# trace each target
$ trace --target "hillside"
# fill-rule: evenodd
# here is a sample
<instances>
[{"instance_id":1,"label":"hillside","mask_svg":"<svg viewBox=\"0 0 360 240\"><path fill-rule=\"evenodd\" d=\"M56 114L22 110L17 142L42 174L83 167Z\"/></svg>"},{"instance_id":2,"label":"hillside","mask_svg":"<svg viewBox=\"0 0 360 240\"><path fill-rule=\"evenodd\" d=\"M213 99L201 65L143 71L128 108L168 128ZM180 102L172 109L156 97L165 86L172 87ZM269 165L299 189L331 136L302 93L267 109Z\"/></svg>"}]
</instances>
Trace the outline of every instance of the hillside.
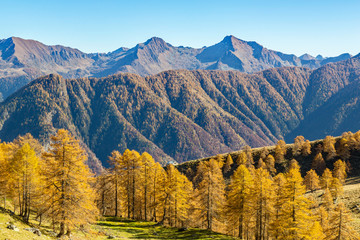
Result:
<instances>
[{"instance_id":1,"label":"hillside","mask_svg":"<svg viewBox=\"0 0 360 240\"><path fill-rule=\"evenodd\" d=\"M284 137L289 143L298 135L303 135L308 139L312 140L329 135L339 135L345 131L357 131L358 113L359 82L360 76L360 60L358 56L348 60L327 65L315 70L297 67L275 68L252 74L246 74L238 71L180 70L163 72L154 76L144 77L133 74L120 74L102 78L83 78L66 80L58 75L51 75L37 79L0 104L0 140L9 141L28 132L41 139L47 139L57 128L66 128L83 143L91 156L91 166L95 169L99 169L101 161L106 167L108 156L112 150L134 149L140 152L147 151L162 163L173 162L181 162L221 153L239 150L244 146L259 147L273 144Z\"/></svg>"},{"instance_id":2,"label":"hillside","mask_svg":"<svg viewBox=\"0 0 360 240\"><path fill-rule=\"evenodd\" d=\"M157 74L163 71L184 69L191 70L201 69L206 70L235 70L247 73L252 73L275 67L298 66L314 69L329 63L348 59L352 56L346 53L336 57L324 58L314 58L310 56L299 58L292 54L286 54L268 49L253 41L244 41L232 36L226 36L222 41L209 47L197 48L173 46L160 38L154 37L131 48L122 47L109 53L96 53L88 54L72 48L58 45L54 46L48 46L37 41L21 39L16 37L0 40L0 102L21 87L40 76L55 73L67 78L89 77L103 77L124 72L133 73L145 76Z\"/></svg>"}]
</instances>

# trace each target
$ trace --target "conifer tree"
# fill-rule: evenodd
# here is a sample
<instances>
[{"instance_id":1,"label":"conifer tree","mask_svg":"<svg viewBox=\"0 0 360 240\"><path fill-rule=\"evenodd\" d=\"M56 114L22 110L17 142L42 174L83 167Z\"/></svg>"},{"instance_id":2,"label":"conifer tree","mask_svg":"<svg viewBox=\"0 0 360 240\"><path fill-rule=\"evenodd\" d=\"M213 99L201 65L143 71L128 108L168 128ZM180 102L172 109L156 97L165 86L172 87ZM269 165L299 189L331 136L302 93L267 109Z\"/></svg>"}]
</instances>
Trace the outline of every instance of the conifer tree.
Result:
<instances>
[{"instance_id":1,"label":"conifer tree","mask_svg":"<svg viewBox=\"0 0 360 240\"><path fill-rule=\"evenodd\" d=\"M335 157L336 155L335 142L336 142L334 137L330 136L326 136L324 140L323 141L323 150L326 154L327 152L326 160L329 160Z\"/></svg>"},{"instance_id":2,"label":"conifer tree","mask_svg":"<svg viewBox=\"0 0 360 240\"><path fill-rule=\"evenodd\" d=\"M6 208L6 204L7 188L7 183L9 179L8 174L9 174L8 163L6 156L10 155L9 154L5 143L0 143L0 187L0 196L4 197L3 198L3 205L5 210Z\"/></svg>"},{"instance_id":3,"label":"conifer tree","mask_svg":"<svg viewBox=\"0 0 360 240\"><path fill-rule=\"evenodd\" d=\"M351 220L350 214L343 203L339 203L335 208L330 218L330 226L326 233L326 239L333 240L356 240L360 237L356 231L352 228L350 224Z\"/></svg>"},{"instance_id":4,"label":"conifer tree","mask_svg":"<svg viewBox=\"0 0 360 240\"><path fill-rule=\"evenodd\" d=\"M281 219L280 223L283 228L283 230L280 236L280 239L303 239L301 238L309 239L309 231L308 231L311 227L311 220L311 214L309 209L311 202L304 196L305 192L305 187L303 184L303 180L301 176L299 168L293 166L286 174L286 182L284 186L284 193L285 201L282 208Z\"/></svg>"},{"instance_id":5,"label":"conifer tree","mask_svg":"<svg viewBox=\"0 0 360 240\"><path fill-rule=\"evenodd\" d=\"M303 136L297 136L294 140L294 144L292 150L292 152L293 156L297 156L301 154L303 144L305 143L305 140Z\"/></svg>"},{"instance_id":6,"label":"conifer tree","mask_svg":"<svg viewBox=\"0 0 360 240\"><path fill-rule=\"evenodd\" d=\"M226 173L230 171L231 169L232 164L233 166L233 160L230 154L229 153L226 159L226 161L223 168L223 172Z\"/></svg>"},{"instance_id":7,"label":"conifer tree","mask_svg":"<svg viewBox=\"0 0 360 240\"><path fill-rule=\"evenodd\" d=\"M244 165L240 165L231 177L231 182L229 186L229 190L227 196L227 214L228 224L233 227L237 226L238 230L238 235L240 238L244 238L245 234L244 228L246 223L249 219L251 211L251 205L252 197L251 190L253 187L253 177L248 169Z\"/></svg>"},{"instance_id":8,"label":"conifer tree","mask_svg":"<svg viewBox=\"0 0 360 240\"><path fill-rule=\"evenodd\" d=\"M119 193L121 185L121 176L122 172L121 169L122 157L121 153L117 151L112 151L110 158L109 156L109 160L111 167L111 175L110 175L112 183L111 185L113 188L112 192L114 193L113 197L114 209L114 216L117 217L119 216L120 207L119 204ZM107 177L103 176L103 181L105 181Z\"/></svg>"},{"instance_id":9,"label":"conifer tree","mask_svg":"<svg viewBox=\"0 0 360 240\"><path fill-rule=\"evenodd\" d=\"M40 166L39 159L36 155L34 150L30 147L31 146L27 143L22 146L15 146L13 156L9 163L9 182L11 189L18 197L18 203L20 210L20 215L28 222L30 214L31 207L35 207L32 204L36 196L37 188L40 184Z\"/></svg>"},{"instance_id":10,"label":"conifer tree","mask_svg":"<svg viewBox=\"0 0 360 240\"><path fill-rule=\"evenodd\" d=\"M241 151L237 158L237 164L238 166L242 165L246 165L248 160L247 161L247 156L245 152L243 151Z\"/></svg>"},{"instance_id":11,"label":"conifer tree","mask_svg":"<svg viewBox=\"0 0 360 240\"><path fill-rule=\"evenodd\" d=\"M304 183L308 191L309 189L312 192L320 188L320 182L319 177L313 169L312 169L308 171L304 179Z\"/></svg>"},{"instance_id":12,"label":"conifer tree","mask_svg":"<svg viewBox=\"0 0 360 240\"><path fill-rule=\"evenodd\" d=\"M153 169L153 176L151 180L151 186L152 184L151 193L151 200L150 211L152 214L152 218L151 218L154 222L158 221L158 217L163 211L165 195L166 173L165 171L157 161Z\"/></svg>"},{"instance_id":13,"label":"conifer tree","mask_svg":"<svg viewBox=\"0 0 360 240\"><path fill-rule=\"evenodd\" d=\"M270 218L273 213L273 202L274 194L273 183L267 170L262 168L255 169L255 175L254 180L256 184L254 184L253 193L255 197L254 203L254 209L256 212L256 220L255 235L255 239L260 240L265 240L270 235L268 234L269 228Z\"/></svg>"},{"instance_id":14,"label":"conifer tree","mask_svg":"<svg viewBox=\"0 0 360 240\"><path fill-rule=\"evenodd\" d=\"M277 145L275 147L275 155L276 163L281 163L284 159L284 157L286 153L286 144L283 140L279 140L277 143Z\"/></svg>"},{"instance_id":15,"label":"conifer tree","mask_svg":"<svg viewBox=\"0 0 360 240\"><path fill-rule=\"evenodd\" d=\"M72 137L68 131L61 129L57 131L56 135L52 136L49 150L44 155L46 162L46 170L45 174L47 203L49 204L49 210L48 215L53 219L55 223L59 224L59 231L58 238L65 234L65 230L69 236L72 229L81 225L91 222L95 219L97 212L94 203L94 192L90 185L92 175L86 164L85 166L86 156L84 150L80 147L79 142Z\"/></svg>"},{"instance_id":16,"label":"conifer tree","mask_svg":"<svg viewBox=\"0 0 360 240\"><path fill-rule=\"evenodd\" d=\"M330 186L330 190L333 197L337 200L343 193L344 192L342 183L341 182L338 178L333 178Z\"/></svg>"},{"instance_id":17,"label":"conifer tree","mask_svg":"<svg viewBox=\"0 0 360 240\"><path fill-rule=\"evenodd\" d=\"M321 153L319 152L314 158L312 162L312 164L311 168L316 170L319 174L322 174L326 168L326 164L323 158Z\"/></svg>"},{"instance_id":18,"label":"conifer tree","mask_svg":"<svg viewBox=\"0 0 360 240\"><path fill-rule=\"evenodd\" d=\"M321 185L322 189L330 188L328 189L330 189L332 182L333 178L331 170L330 170L327 168L326 168L323 173L320 180Z\"/></svg>"},{"instance_id":19,"label":"conifer tree","mask_svg":"<svg viewBox=\"0 0 360 240\"><path fill-rule=\"evenodd\" d=\"M323 195L322 200L322 205L327 211L331 211L329 210L333 209L333 196L332 196L330 191L329 188L326 188Z\"/></svg>"},{"instance_id":20,"label":"conifer tree","mask_svg":"<svg viewBox=\"0 0 360 240\"><path fill-rule=\"evenodd\" d=\"M190 195L193 189L192 187L192 183L171 164L169 164L166 169L166 183L165 190L164 209L163 218L162 222L167 221L169 225L174 227L181 226L185 224L188 217Z\"/></svg>"},{"instance_id":21,"label":"conifer tree","mask_svg":"<svg viewBox=\"0 0 360 240\"><path fill-rule=\"evenodd\" d=\"M334 164L334 168L332 173L335 178L339 179L339 180L343 185L345 182L345 180L347 176L346 169L346 163L340 160L337 160Z\"/></svg>"},{"instance_id":22,"label":"conifer tree","mask_svg":"<svg viewBox=\"0 0 360 240\"><path fill-rule=\"evenodd\" d=\"M126 149L122 155L118 164L118 168L120 169L121 181L123 188L124 202L123 200L124 205L124 209L128 218L132 218L133 219L137 218L141 218L141 214L142 200L141 192L139 190L142 183L142 165L140 155L137 151L133 150Z\"/></svg>"},{"instance_id":23,"label":"conifer tree","mask_svg":"<svg viewBox=\"0 0 360 240\"><path fill-rule=\"evenodd\" d=\"M270 154L266 157L265 161L268 171L273 175L275 175L276 171L275 164L275 158Z\"/></svg>"},{"instance_id":24,"label":"conifer tree","mask_svg":"<svg viewBox=\"0 0 360 240\"><path fill-rule=\"evenodd\" d=\"M267 167L262 158L261 157L258 161L257 168L267 169Z\"/></svg>"},{"instance_id":25,"label":"conifer tree","mask_svg":"<svg viewBox=\"0 0 360 240\"><path fill-rule=\"evenodd\" d=\"M316 240L324 240L326 236L323 231L323 229L321 225L318 221L315 221L310 230L309 236L311 237L307 239Z\"/></svg>"},{"instance_id":26,"label":"conifer tree","mask_svg":"<svg viewBox=\"0 0 360 240\"><path fill-rule=\"evenodd\" d=\"M274 177L273 181L274 197L273 201L274 213L273 217L271 220L270 227L271 237L272 235L274 239L279 239L280 236L282 232L281 218L282 214L281 212L283 205L286 200L286 196L284 192L284 188L286 181L285 177L283 173L279 173Z\"/></svg>"},{"instance_id":27,"label":"conifer tree","mask_svg":"<svg viewBox=\"0 0 360 240\"><path fill-rule=\"evenodd\" d=\"M114 190L116 191L117 187L114 187L114 176L106 170L104 170L100 175L96 177L95 187L96 193L96 203L97 207L100 211L101 215L104 215L102 216L108 215L108 210L114 208L114 213L118 212L115 210L114 201L114 196L118 197L115 195ZM116 202L115 200L115 204L116 206Z\"/></svg>"},{"instance_id":28,"label":"conifer tree","mask_svg":"<svg viewBox=\"0 0 360 240\"><path fill-rule=\"evenodd\" d=\"M205 222L207 229L212 230L220 225L222 217L223 211L223 204L225 201L225 182L220 168L217 161L213 159L208 160L210 161L202 162L198 165L196 178L202 179L201 180L198 185L197 190L197 194L196 198L199 204L199 212L198 219Z\"/></svg>"},{"instance_id":29,"label":"conifer tree","mask_svg":"<svg viewBox=\"0 0 360 240\"><path fill-rule=\"evenodd\" d=\"M141 159L143 168L142 174L143 172L143 184L142 188L144 212L144 220L147 221L150 209L151 201L150 196L151 198L151 193L153 185L153 183L152 179L154 178L155 162L152 156L146 152L145 152L141 155Z\"/></svg>"},{"instance_id":30,"label":"conifer tree","mask_svg":"<svg viewBox=\"0 0 360 240\"><path fill-rule=\"evenodd\" d=\"M316 213L317 220L320 224L322 228L324 234L328 229L329 227L329 212L324 206L320 206L317 210L317 215Z\"/></svg>"}]
</instances>

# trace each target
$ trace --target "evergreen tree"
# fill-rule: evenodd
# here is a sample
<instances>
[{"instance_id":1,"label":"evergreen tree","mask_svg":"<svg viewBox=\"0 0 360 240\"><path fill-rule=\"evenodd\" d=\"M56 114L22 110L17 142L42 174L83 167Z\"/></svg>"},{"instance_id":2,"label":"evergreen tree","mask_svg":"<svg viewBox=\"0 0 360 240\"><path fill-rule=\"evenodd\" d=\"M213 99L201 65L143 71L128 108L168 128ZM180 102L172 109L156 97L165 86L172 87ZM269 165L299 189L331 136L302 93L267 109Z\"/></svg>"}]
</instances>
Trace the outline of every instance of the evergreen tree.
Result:
<instances>
[{"instance_id":1,"label":"evergreen tree","mask_svg":"<svg viewBox=\"0 0 360 240\"><path fill-rule=\"evenodd\" d=\"M58 238L65 234L65 230L69 236L72 229L81 225L94 221L97 214L96 208L94 205L94 192L90 185L92 175L89 169L85 163L86 157L84 150L80 147L79 142L72 137L68 131L61 129L52 137L49 150L44 155L46 162L46 170L45 174L47 203L49 204L49 210L48 215L52 218L54 222L59 224L59 231Z\"/></svg>"}]
</instances>

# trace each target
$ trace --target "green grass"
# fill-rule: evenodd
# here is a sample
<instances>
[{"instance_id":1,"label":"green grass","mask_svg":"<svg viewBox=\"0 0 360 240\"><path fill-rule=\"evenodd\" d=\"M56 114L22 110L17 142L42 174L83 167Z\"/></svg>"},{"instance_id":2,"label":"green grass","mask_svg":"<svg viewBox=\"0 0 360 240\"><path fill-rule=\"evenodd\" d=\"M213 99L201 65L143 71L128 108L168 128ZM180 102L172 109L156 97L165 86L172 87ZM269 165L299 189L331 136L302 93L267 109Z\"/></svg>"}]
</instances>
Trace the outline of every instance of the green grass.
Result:
<instances>
[{"instance_id":1,"label":"green grass","mask_svg":"<svg viewBox=\"0 0 360 240\"><path fill-rule=\"evenodd\" d=\"M40 237L31 232L24 230L24 228L30 228L30 226L26 224L25 224L17 218L15 217L10 216L8 213L0 212L0 238L1 240L5 239L14 240L27 240L40 239L53 239L49 237L44 235L40 236ZM18 232L5 228L7 227L9 222L13 223L19 230Z\"/></svg>"},{"instance_id":2,"label":"green grass","mask_svg":"<svg viewBox=\"0 0 360 240\"><path fill-rule=\"evenodd\" d=\"M135 221L126 219L110 217L104 217L96 223L83 231L73 231L71 239L74 240L106 240L110 235L116 237L115 239L185 239L224 240L237 239L232 237L209 231L200 229L190 228L184 231L178 230L180 229L161 226L157 225L155 222ZM41 237L23 229L29 228L30 226L21 221L20 217L12 216L9 213L0 211L0 240L6 239L13 240L56 239L52 237L44 235L43 233ZM6 228L9 222L15 225L19 230L18 232ZM45 232L44 230L50 230L47 225L45 228L40 228L41 232Z\"/></svg>"},{"instance_id":3,"label":"green grass","mask_svg":"<svg viewBox=\"0 0 360 240\"><path fill-rule=\"evenodd\" d=\"M205 239L216 239L220 240L221 239L226 240L235 239L235 238L206 230L190 228L184 231L180 231L179 229L175 228L165 227L156 225L156 223L152 222L143 222L123 219L110 217L106 217L96 225L108 235L116 236L120 238L131 239Z\"/></svg>"}]
</instances>

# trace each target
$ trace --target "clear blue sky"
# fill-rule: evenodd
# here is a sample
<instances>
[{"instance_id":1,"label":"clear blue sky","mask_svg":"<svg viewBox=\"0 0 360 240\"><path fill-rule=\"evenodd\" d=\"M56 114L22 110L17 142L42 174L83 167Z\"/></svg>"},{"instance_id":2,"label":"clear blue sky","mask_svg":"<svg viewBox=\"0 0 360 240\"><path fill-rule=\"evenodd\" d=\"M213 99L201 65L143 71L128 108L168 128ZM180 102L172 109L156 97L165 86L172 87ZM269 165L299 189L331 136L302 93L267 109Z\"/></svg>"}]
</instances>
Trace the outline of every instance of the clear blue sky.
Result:
<instances>
[{"instance_id":1,"label":"clear blue sky","mask_svg":"<svg viewBox=\"0 0 360 240\"><path fill-rule=\"evenodd\" d=\"M0 39L16 36L28 39L34 39L49 45L58 44L77 48L85 52L109 52L121 47L131 47L153 36L158 36L175 46L181 45L195 47L210 46L220 41L227 35L233 35L241 39L249 41L255 41L270 49L298 55L309 53L313 55L321 54L325 56L332 56L347 52L354 54L360 53L360 0L262 0L249 0L245 1L235 0L168 0L164 1L156 0L85 0L42 0L2 0L1 5L1 16Z\"/></svg>"}]
</instances>

